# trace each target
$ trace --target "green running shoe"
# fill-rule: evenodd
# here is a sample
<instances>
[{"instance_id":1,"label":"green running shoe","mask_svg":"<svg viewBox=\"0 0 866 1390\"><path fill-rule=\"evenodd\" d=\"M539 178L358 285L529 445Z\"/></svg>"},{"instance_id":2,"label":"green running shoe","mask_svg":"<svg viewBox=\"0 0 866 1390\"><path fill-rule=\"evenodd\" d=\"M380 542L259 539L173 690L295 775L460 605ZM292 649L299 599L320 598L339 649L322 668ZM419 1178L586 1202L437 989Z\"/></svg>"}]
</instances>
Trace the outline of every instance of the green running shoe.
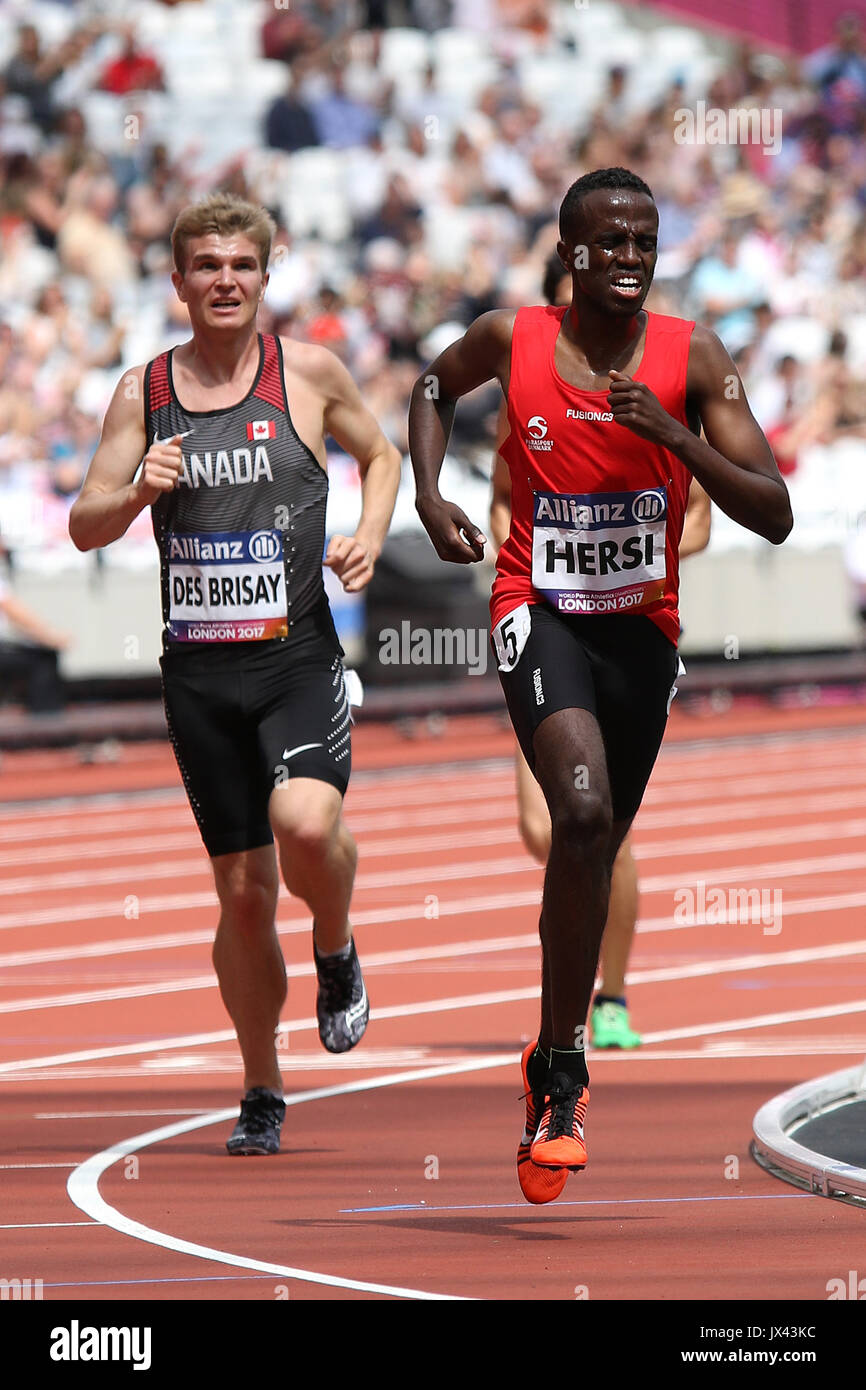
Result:
<instances>
[{"instance_id":1,"label":"green running shoe","mask_svg":"<svg viewBox=\"0 0 866 1390\"><path fill-rule=\"evenodd\" d=\"M597 1049L615 1048L630 1049L639 1047L642 1042L642 1037L631 1029L627 1007L610 1001L593 1005L590 1021L590 1029L592 1046Z\"/></svg>"}]
</instances>

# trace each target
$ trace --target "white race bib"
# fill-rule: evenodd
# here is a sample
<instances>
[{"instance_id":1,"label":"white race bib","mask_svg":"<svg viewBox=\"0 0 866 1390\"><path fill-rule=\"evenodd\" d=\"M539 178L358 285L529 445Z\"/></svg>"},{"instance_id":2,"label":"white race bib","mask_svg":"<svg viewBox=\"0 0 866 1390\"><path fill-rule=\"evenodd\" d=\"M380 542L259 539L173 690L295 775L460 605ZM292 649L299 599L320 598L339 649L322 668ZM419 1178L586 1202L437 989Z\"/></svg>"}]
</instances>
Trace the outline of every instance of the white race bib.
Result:
<instances>
[{"instance_id":1,"label":"white race bib","mask_svg":"<svg viewBox=\"0 0 866 1390\"><path fill-rule=\"evenodd\" d=\"M283 556L283 532L265 529L253 532L169 534L166 539L170 599L169 632L173 640L194 642L263 640L288 635L287 602Z\"/></svg>"},{"instance_id":2,"label":"white race bib","mask_svg":"<svg viewBox=\"0 0 866 1390\"><path fill-rule=\"evenodd\" d=\"M636 611L663 598L665 589L667 498L664 486L633 492L568 495L538 492L533 495L532 584L561 613L607 613Z\"/></svg>"}]
</instances>

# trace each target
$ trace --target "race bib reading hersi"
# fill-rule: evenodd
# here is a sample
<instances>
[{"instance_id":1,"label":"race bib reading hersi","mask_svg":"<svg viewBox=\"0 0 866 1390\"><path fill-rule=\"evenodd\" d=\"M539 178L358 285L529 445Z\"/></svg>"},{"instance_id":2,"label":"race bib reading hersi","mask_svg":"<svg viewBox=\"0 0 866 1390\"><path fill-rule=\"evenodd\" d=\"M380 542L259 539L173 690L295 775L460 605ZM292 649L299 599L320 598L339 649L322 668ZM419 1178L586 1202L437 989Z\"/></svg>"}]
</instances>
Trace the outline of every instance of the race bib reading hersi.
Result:
<instances>
[{"instance_id":1,"label":"race bib reading hersi","mask_svg":"<svg viewBox=\"0 0 866 1390\"><path fill-rule=\"evenodd\" d=\"M170 593L169 631L173 640L194 642L259 640L287 636L288 629L282 531L265 529L252 532L169 534L166 540Z\"/></svg>"},{"instance_id":2,"label":"race bib reading hersi","mask_svg":"<svg viewBox=\"0 0 866 1390\"><path fill-rule=\"evenodd\" d=\"M578 494L535 493L533 502L532 585L560 612L590 614L636 611L663 598L665 588L667 499L666 488L660 487L633 492Z\"/></svg>"}]
</instances>

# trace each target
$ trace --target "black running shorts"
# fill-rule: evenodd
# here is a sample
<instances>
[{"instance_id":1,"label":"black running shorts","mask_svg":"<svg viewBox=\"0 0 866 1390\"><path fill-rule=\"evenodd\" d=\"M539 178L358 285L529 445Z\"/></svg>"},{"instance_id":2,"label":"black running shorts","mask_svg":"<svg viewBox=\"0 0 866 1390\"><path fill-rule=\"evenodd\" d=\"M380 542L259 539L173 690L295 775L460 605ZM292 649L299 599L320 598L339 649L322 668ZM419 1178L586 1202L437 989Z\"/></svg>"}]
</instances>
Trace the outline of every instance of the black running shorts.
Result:
<instances>
[{"instance_id":1,"label":"black running shorts","mask_svg":"<svg viewBox=\"0 0 866 1390\"><path fill-rule=\"evenodd\" d=\"M210 857L256 848L273 842L267 807L274 788L292 777L308 777L329 783L344 795L350 775L350 719L340 647L328 613L326 622L317 614L301 621L286 642L221 643L209 649L172 646L161 657L163 698L171 743L204 844Z\"/></svg>"},{"instance_id":2,"label":"black running shorts","mask_svg":"<svg viewBox=\"0 0 866 1390\"><path fill-rule=\"evenodd\" d=\"M661 744L679 664L677 651L654 623L644 615L562 615L546 605L528 605L530 631L511 671L498 670L512 722L528 766L534 769L533 736L546 716L568 707L588 710L597 718L605 748L614 820L630 820L638 810Z\"/></svg>"}]
</instances>

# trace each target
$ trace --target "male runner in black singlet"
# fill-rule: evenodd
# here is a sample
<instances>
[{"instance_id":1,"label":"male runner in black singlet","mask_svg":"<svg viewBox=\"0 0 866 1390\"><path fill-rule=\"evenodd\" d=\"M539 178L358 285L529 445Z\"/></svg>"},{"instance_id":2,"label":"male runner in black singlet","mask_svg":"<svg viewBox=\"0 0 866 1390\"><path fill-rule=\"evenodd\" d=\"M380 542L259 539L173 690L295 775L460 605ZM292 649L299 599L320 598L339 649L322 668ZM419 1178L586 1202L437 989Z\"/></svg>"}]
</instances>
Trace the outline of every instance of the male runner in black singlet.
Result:
<instances>
[{"instance_id":1,"label":"male runner in black singlet","mask_svg":"<svg viewBox=\"0 0 866 1390\"><path fill-rule=\"evenodd\" d=\"M212 866L221 911L212 954L224 1002L236 1028L246 1076L240 1119L226 1146L232 1154L276 1153L285 1109L275 1043L280 1011L286 996L286 973L275 927L279 881L274 838L285 884L313 913L320 1041L331 1052L344 1052L361 1040L370 1010L348 918L357 854L340 812L350 770L349 704L339 645L322 580L327 492L325 434L357 459L363 480L363 512L354 537L333 536L324 559L350 593L365 588L383 543L399 484L400 458L365 407L349 373L328 349L256 333L256 314L265 290L274 223L263 208L218 193L180 213L172 233L175 290L189 310L192 340L123 375L107 413L100 443L70 517L70 536L82 551L110 544L148 504L160 553L163 618L163 693L171 742Z\"/></svg>"},{"instance_id":2,"label":"male runner in black singlet","mask_svg":"<svg viewBox=\"0 0 866 1390\"><path fill-rule=\"evenodd\" d=\"M677 663L678 548L692 475L728 516L778 545L794 524L788 494L768 444L750 411L736 367L715 334L693 323L643 310L657 261L658 213L649 187L632 171L614 168L588 173L570 187L560 209L558 255L572 277L571 304L484 314L432 363L413 388L409 426L419 514L441 559L466 564L482 559L486 537L458 506L440 496L438 478L458 398L496 377L508 404L509 434L499 448L511 471L512 517L509 537L499 552L491 603L494 642L504 694L521 748L543 790L553 829L541 908L542 1005L539 1035L521 1059L527 1113L517 1157L521 1188L530 1202L546 1202L561 1194L569 1172L585 1167L584 1117L590 1094L583 1038L609 899L612 864L640 804L662 739Z\"/></svg>"}]
</instances>

